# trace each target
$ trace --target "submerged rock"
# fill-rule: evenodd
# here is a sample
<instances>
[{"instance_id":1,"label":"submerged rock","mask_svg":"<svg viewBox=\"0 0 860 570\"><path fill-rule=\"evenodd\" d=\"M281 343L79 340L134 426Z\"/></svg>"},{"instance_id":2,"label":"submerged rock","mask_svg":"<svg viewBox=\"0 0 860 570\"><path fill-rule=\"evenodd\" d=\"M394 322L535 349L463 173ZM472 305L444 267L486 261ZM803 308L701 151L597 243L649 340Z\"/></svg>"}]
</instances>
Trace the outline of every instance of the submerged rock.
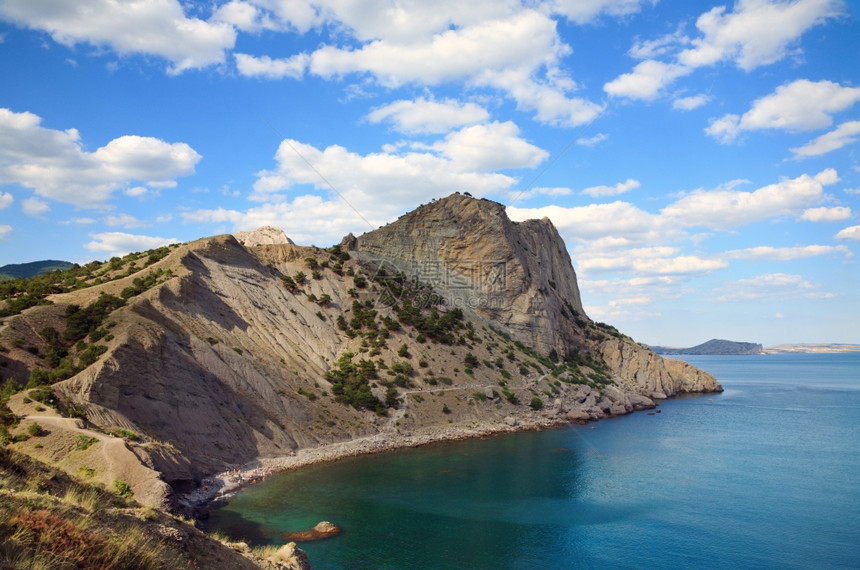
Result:
<instances>
[{"instance_id":1,"label":"submerged rock","mask_svg":"<svg viewBox=\"0 0 860 570\"><path fill-rule=\"evenodd\" d=\"M299 542L304 542L324 539L332 537L341 533L341 529L336 525L328 521L322 521L311 529L302 531L288 533L284 535L284 540Z\"/></svg>"}]
</instances>

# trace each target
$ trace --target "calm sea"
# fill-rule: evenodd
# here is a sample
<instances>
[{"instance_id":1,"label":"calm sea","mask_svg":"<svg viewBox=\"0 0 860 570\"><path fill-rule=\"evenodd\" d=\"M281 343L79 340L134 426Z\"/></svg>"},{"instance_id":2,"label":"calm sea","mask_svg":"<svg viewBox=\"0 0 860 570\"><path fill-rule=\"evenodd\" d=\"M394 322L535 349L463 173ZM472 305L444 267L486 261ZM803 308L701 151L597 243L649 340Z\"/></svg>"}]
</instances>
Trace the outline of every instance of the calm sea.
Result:
<instances>
[{"instance_id":1,"label":"calm sea","mask_svg":"<svg viewBox=\"0 0 860 570\"><path fill-rule=\"evenodd\" d=\"M633 568L860 568L860 354L685 357L689 362L714 374L725 387L725 393L665 401L656 416L641 412L589 425L445 444L347 460L280 475L240 493L213 514L208 526L254 544L283 543L283 532L308 529L321 520L330 520L345 529L339 537L303 545L315 568L383 569L430 568L434 569Z\"/></svg>"}]
</instances>

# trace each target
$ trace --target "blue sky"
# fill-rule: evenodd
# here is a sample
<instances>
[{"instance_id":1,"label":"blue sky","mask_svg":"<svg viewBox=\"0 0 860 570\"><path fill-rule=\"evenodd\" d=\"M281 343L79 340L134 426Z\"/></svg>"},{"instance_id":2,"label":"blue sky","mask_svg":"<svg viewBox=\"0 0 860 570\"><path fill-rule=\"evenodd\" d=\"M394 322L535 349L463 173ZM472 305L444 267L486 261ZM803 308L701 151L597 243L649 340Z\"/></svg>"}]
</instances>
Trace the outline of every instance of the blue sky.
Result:
<instances>
[{"instance_id":1,"label":"blue sky","mask_svg":"<svg viewBox=\"0 0 860 570\"><path fill-rule=\"evenodd\" d=\"M329 245L376 227L429 200L463 190L504 203L513 220L549 216L569 246L587 313L646 343L691 346L713 337L762 342L860 342L857 257L860 248L860 5L839 0L740 0L732 3L686 0L437 0L246 0L191 2L176 0L0 0L0 265L48 258L83 262L228 232L275 224L299 244Z\"/></svg>"}]
</instances>

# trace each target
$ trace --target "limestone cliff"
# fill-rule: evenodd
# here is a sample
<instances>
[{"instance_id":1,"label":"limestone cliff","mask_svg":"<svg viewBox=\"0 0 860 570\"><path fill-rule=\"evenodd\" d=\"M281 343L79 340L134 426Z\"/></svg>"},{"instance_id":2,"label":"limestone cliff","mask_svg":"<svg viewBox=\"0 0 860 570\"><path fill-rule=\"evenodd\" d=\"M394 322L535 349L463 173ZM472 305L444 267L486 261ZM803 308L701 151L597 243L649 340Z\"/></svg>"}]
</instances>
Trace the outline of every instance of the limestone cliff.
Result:
<instances>
[{"instance_id":1,"label":"limestone cliff","mask_svg":"<svg viewBox=\"0 0 860 570\"><path fill-rule=\"evenodd\" d=\"M389 225L326 249L284 243L249 246L228 235L209 238L174 247L141 268L133 255L127 270L108 264L92 275L92 287L51 296L52 305L29 308L0 327L0 341L10 349L0 357L19 382L27 382L26 371L51 369L46 324L62 332L74 310L120 294L126 301L88 341L65 347L74 363L95 346L101 354L80 372L52 386L66 408L84 413L91 429L136 432L141 440L128 443L134 453L177 489L226 466L260 458L284 457L303 449L366 438L367 445L461 436L519 427L596 419L654 406L655 400L685 392L722 390L713 377L682 362L666 360L607 325L591 321L584 313L572 264L562 240L549 220L509 221L502 205L457 194L418 208Z\"/></svg>"},{"instance_id":2,"label":"limestone cliff","mask_svg":"<svg viewBox=\"0 0 860 570\"><path fill-rule=\"evenodd\" d=\"M357 251L390 264L413 279L431 284L449 306L460 307L505 329L512 337L545 354L554 349L560 352L582 344L582 328L576 325L575 315L584 314L575 273L565 246L556 229L547 218L518 223L509 220L502 204L455 194L445 199L424 205L382 228L359 237L354 245Z\"/></svg>"}]
</instances>

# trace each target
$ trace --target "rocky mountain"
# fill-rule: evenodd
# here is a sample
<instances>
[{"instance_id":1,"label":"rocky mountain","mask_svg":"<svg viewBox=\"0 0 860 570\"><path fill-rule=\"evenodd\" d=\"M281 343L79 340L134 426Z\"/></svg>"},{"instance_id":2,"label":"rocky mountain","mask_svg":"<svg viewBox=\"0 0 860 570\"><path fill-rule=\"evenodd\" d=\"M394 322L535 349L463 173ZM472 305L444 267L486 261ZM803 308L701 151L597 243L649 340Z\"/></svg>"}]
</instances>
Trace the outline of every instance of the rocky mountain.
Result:
<instances>
[{"instance_id":1,"label":"rocky mountain","mask_svg":"<svg viewBox=\"0 0 860 570\"><path fill-rule=\"evenodd\" d=\"M659 354L670 355L728 355L759 354L763 354L763 346L757 343L741 342L718 339L712 339L706 342L690 348L678 348L655 346L650 348Z\"/></svg>"},{"instance_id":2,"label":"rocky mountain","mask_svg":"<svg viewBox=\"0 0 860 570\"><path fill-rule=\"evenodd\" d=\"M90 429L135 435L124 444L159 481L132 481L134 493L151 504L166 504L172 491L192 487L209 474L250 460L284 458L308 449L359 442L365 451L442 439L606 417L655 406L655 401L681 393L722 390L715 378L681 361L664 359L608 325L590 320L583 310L575 273L564 244L549 219L511 222L501 204L456 194L420 207L388 225L326 249L283 243L244 246L232 235L217 236L130 257L80 276L88 286L49 296L51 304L33 306L0 324L0 359L5 378L33 385L50 382L63 411L85 419ZM66 469L79 469L73 459L66 459Z\"/></svg>"}]
</instances>

